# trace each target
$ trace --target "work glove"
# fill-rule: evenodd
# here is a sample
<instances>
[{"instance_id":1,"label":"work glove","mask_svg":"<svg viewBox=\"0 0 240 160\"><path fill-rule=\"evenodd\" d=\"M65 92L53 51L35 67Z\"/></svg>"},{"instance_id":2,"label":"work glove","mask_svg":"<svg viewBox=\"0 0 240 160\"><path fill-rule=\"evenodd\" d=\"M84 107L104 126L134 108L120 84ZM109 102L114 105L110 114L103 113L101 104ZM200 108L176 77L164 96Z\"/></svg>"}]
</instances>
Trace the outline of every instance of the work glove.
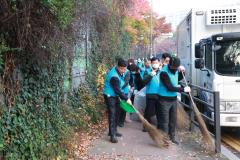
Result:
<instances>
[{"instance_id":1,"label":"work glove","mask_svg":"<svg viewBox=\"0 0 240 160\"><path fill-rule=\"evenodd\" d=\"M132 103L130 99L128 99L127 102L128 104L132 105Z\"/></svg>"},{"instance_id":2,"label":"work glove","mask_svg":"<svg viewBox=\"0 0 240 160\"><path fill-rule=\"evenodd\" d=\"M153 76L157 75L156 74L156 71L152 71L151 74Z\"/></svg>"},{"instance_id":3,"label":"work glove","mask_svg":"<svg viewBox=\"0 0 240 160\"><path fill-rule=\"evenodd\" d=\"M189 86L185 86L187 87L184 87L184 92L188 92L187 93L191 92L191 88Z\"/></svg>"},{"instance_id":4,"label":"work glove","mask_svg":"<svg viewBox=\"0 0 240 160\"><path fill-rule=\"evenodd\" d=\"M136 88L133 93L135 94L133 95L136 95L138 91Z\"/></svg>"},{"instance_id":5,"label":"work glove","mask_svg":"<svg viewBox=\"0 0 240 160\"><path fill-rule=\"evenodd\" d=\"M134 87L130 87L130 93L134 93Z\"/></svg>"},{"instance_id":6,"label":"work glove","mask_svg":"<svg viewBox=\"0 0 240 160\"><path fill-rule=\"evenodd\" d=\"M185 72L185 67L183 66L179 66L178 69L179 72Z\"/></svg>"}]
</instances>

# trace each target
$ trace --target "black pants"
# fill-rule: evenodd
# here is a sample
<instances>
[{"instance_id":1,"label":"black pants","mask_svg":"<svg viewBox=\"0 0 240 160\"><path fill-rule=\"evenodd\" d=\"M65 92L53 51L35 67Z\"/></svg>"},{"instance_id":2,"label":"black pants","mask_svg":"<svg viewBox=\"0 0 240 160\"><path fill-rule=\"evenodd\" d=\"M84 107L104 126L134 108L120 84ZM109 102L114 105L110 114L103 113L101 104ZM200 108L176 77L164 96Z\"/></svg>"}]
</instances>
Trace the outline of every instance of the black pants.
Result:
<instances>
[{"instance_id":1,"label":"black pants","mask_svg":"<svg viewBox=\"0 0 240 160\"><path fill-rule=\"evenodd\" d=\"M175 136L176 118L176 114L177 100L169 101L165 101L164 99L160 98L159 103L160 103L159 110L159 115L160 123L158 124L158 128L162 130L170 136L170 138L174 138Z\"/></svg>"},{"instance_id":2,"label":"black pants","mask_svg":"<svg viewBox=\"0 0 240 160\"><path fill-rule=\"evenodd\" d=\"M109 135L111 136L115 136L117 132L117 127L119 116L119 108L120 110L119 102L119 98L117 97L108 97L104 95L105 102L107 106L108 115L109 131Z\"/></svg>"},{"instance_id":3,"label":"black pants","mask_svg":"<svg viewBox=\"0 0 240 160\"><path fill-rule=\"evenodd\" d=\"M130 99L133 104L134 102L134 100L135 96L136 95L132 94Z\"/></svg>"},{"instance_id":4,"label":"black pants","mask_svg":"<svg viewBox=\"0 0 240 160\"><path fill-rule=\"evenodd\" d=\"M123 125L126 117L126 111L124 111L121 107L119 110L119 119L118 123L119 125Z\"/></svg>"},{"instance_id":5,"label":"black pants","mask_svg":"<svg viewBox=\"0 0 240 160\"><path fill-rule=\"evenodd\" d=\"M156 113L156 112L160 111L158 110L159 106L159 99L157 98L152 98L146 97L146 107L144 113L144 117L150 124L151 122L151 117L155 115ZM159 123L158 115L157 118L157 119Z\"/></svg>"}]
</instances>

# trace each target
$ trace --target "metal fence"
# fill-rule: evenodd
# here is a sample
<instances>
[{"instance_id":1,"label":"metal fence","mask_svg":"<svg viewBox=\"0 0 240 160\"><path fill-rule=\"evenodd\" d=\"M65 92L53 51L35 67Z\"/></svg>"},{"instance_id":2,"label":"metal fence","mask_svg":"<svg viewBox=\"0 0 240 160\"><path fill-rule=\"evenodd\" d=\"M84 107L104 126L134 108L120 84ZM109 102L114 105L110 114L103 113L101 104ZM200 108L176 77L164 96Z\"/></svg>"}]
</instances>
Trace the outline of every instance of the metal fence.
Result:
<instances>
[{"instance_id":1,"label":"metal fence","mask_svg":"<svg viewBox=\"0 0 240 160\"><path fill-rule=\"evenodd\" d=\"M200 111L202 116L207 123L213 125L213 132L210 132L213 137L214 137L215 141L215 151L216 153L220 153L221 151L221 136L220 117L220 108L219 110L220 105L219 92L215 92L195 85L190 84L188 85L192 88L192 92L201 93L196 95L201 95L199 96L193 96L193 99L197 105L197 106L201 105L201 108L199 108L203 110ZM195 121L193 108L192 106L193 104L191 103L189 95L185 93L182 93L181 101L179 103L183 105L185 107L189 109L189 114L191 121L190 130L191 132L194 126L198 126L198 122ZM200 96L203 95L208 95L206 96L212 100L212 101L213 102L209 103L208 99L204 99L204 96Z\"/></svg>"}]
</instances>

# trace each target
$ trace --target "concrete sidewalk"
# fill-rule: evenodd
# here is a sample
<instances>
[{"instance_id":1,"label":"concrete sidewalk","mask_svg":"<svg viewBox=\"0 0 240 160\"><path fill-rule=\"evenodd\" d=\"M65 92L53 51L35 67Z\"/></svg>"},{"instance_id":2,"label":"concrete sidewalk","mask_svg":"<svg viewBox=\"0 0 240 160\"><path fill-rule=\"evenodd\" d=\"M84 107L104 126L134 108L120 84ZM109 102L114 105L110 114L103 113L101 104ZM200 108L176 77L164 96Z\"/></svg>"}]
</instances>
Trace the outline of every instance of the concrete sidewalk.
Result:
<instances>
[{"instance_id":1,"label":"concrete sidewalk","mask_svg":"<svg viewBox=\"0 0 240 160\"><path fill-rule=\"evenodd\" d=\"M142 127L141 123L135 122L130 123L125 123L125 126L122 128L118 128L119 132L123 134L123 137L118 138L119 142L115 144L109 142L109 138L106 131L101 139L94 141L93 146L89 151L88 156L89 154L89 159L100 160L100 159L123 160L211 160L215 159L222 160L228 159L221 155L209 155L208 153L204 152L202 147L194 139L194 135L187 133L181 133L177 136L180 141L179 145L172 144L167 148L162 149L157 147L149 136L147 132L142 132Z\"/></svg>"}]
</instances>

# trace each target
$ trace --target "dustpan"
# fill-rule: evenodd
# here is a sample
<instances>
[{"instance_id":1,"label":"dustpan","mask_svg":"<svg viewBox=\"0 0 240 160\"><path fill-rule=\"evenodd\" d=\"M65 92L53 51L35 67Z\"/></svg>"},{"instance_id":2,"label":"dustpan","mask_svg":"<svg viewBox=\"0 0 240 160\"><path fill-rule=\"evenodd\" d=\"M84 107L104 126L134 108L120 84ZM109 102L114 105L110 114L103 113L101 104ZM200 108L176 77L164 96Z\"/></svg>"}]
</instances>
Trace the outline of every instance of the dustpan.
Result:
<instances>
[{"instance_id":1,"label":"dustpan","mask_svg":"<svg viewBox=\"0 0 240 160\"><path fill-rule=\"evenodd\" d=\"M120 100L120 107L125 111L129 113L134 113L135 111L133 107L125 101L124 100Z\"/></svg>"}]
</instances>

